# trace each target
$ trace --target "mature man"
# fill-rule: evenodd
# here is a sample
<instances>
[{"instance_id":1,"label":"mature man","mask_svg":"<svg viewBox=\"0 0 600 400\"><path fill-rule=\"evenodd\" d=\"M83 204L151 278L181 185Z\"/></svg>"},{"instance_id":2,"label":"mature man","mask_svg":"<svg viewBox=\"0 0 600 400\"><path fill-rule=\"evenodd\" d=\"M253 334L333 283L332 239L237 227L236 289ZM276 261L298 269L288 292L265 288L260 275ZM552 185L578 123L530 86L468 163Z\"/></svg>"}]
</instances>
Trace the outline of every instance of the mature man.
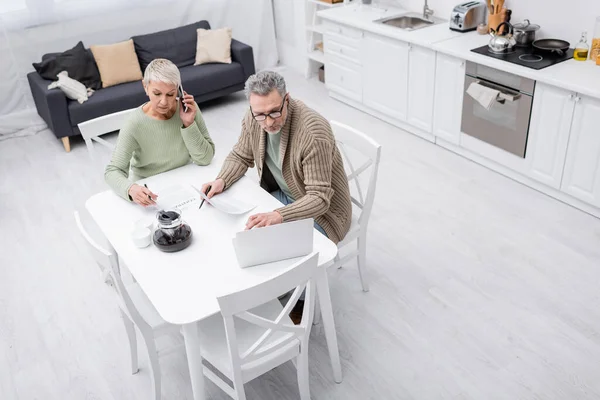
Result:
<instances>
[{"instance_id":1,"label":"mature man","mask_svg":"<svg viewBox=\"0 0 600 400\"><path fill-rule=\"evenodd\" d=\"M315 218L315 228L337 243L343 239L350 227L352 210L348 184L341 156L334 139L330 125L326 119L300 101L291 98L287 92L284 78L276 72L262 71L248 78L245 88L250 107L243 120L241 134L237 143L227 157L215 181L204 184L201 191L206 192L210 184L209 198L229 187L256 163L261 186L285 205L273 211L250 216L246 225L248 229L308 218Z\"/></svg>"}]
</instances>

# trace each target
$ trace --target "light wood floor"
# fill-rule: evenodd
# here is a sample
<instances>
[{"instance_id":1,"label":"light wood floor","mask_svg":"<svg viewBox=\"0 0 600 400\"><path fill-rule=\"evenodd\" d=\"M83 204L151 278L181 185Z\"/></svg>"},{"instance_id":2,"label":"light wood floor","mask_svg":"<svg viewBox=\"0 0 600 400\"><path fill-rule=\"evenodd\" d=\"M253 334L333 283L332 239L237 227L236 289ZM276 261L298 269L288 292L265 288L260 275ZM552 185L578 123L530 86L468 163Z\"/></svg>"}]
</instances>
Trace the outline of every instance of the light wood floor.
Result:
<instances>
[{"instance_id":1,"label":"light wood floor","mask_svg":"<svg viewBox=\"0 0 600 400\"><path fill-rule=\"evenodd\" d=\"M372 291L363 294L354 264L329 272L345 382L338 385L332 379L324 338L317 326L310 347L312 399L514 400L519 399L561 400L600 399L600 221L586 214L329 98L322 84L285 71L291 95L300 98L326 116L360 128L384 146L376 198L369 230L368 255ZM82 247L72 219L73 208L82 208L89 195L105 189L101 166L90 163L83 141L74 139L70 155L49 131L33 136L0 142L0 399L47 400L133 400L150 398L150 380L145 350L140 343L140 373L129 375L127 341L112 294L101 282L100 273ZM239 134L239 124L247 105L241 93L202 107L207 124L220 154L225 155ZM249 400L299 399L293 365L287 364L246 385ZM191 391L184 349L161 358L164 399L191 399ZM229 398L210 382L206 385L212 400Z\"/></svg>"}]
</instances>

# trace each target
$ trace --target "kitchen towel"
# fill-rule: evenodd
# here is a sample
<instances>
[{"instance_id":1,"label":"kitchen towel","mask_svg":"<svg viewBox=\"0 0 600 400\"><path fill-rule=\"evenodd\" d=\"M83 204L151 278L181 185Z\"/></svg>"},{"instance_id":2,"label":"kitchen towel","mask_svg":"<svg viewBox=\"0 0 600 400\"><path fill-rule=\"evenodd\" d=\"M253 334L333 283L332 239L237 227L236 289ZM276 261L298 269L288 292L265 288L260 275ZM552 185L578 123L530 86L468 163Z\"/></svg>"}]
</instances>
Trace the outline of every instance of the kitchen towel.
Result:
<instances>
[{"instance_id":1,"label":"kitchen towel","mask_svg":"<svg viewBox=\"0 0 600 400\"><path fill-rule=\"evenodd\" d=\"M490 110L497 98L500 93L498 90L493 89L486 87L482 85L478 81L470 84L466 92L483 107L487 110Z\"/></svg>"}]
</instances>

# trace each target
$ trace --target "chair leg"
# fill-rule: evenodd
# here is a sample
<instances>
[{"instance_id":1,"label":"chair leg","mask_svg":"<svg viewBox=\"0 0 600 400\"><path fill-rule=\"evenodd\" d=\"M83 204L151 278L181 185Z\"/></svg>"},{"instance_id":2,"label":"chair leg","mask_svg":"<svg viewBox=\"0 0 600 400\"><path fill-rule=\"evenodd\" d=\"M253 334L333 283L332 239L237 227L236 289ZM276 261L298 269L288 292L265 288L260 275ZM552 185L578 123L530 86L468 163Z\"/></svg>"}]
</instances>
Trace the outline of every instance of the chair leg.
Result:
<instances>
[{"instance_id":1,"label":"chair leg","mask_svg":"<svg viewBox=\"0 0 600 400\"><path fill-rule=\"evenodd\" d=\"M334 264L339 262L340 260L339 254L336 254L335 258L334 256ZM338 269L341 269L342 268L342 264L339 264L338 267Z\"/></svg>"},{"instance_id":2,"label":"chair leg","mask_svg":"<svg viewBox=\"0 0 600 400\"><path fill-rule=\"evenodd\" d=\"M150 362L152 383L153 385L153 399L157 400L161 400L161 374L160 365L158 359L158 354L154 338L151 332L142 332L143 337L147 348L149 361Z\"/></svg>"},{"instance_id":3,"label":"chair leg","mask_svg":"<svg viewBox=\"0 0 600 400\"><path fill-rule=\"evenodd\" d=\"M366 257L366 236L360 236L357 241L358 251L357 262L358 266L358 270L362 286L364 292L369 292L369 285L367 276Z\"/></svg>"},{"instance_id":4,"label":"chair leg","mask_svg":"<svg viewBox=\"0 0 600 400\"><path fill-rule=\"evenodd\" d=\"M240 384L234 384L234 391L236 396L235 400L246 400L246 396L243 383L238 383Z\"/></svg>"},{"instance_id":5,"label":"chair leg","mask_svg":"<svg viewBox=\"0 0 600 400\"><path fill-rule=\"evenodd\" d=\"M318 295L315 295L315 304L313 321L313 325L316 325L320 323L321 321L321 310L319 302Z\"/></svg>"},{"instance_id":6,"label":"chair leg","mask_svg":"<svg viewBox=\"0 0 600 400\"><path fill-rule=\"evenodd\" d=\"M64 148L67 153L71 151L70 144L70 140L68 136L64 137L62 137L61 140L63 144Z\"/></svg>"},{"instance_id":7,"label":"chair leg","mask_svg":"<svg viewBox=\"0 0 600 400\"><path fill-rule=\"evenodd\" d=\"M132 374L136 374L139 370L138 365L137 340L136 335L135 326L128 316L123 312L121 312L122 320L124 324L125 328L129 341L130 352L131 362L131 368Z\"/></svg>"},{"instance_id":8,"label":"chair leg","mask_svg":"<svg viewBox=\"0 0 600 400\"><path fill-rule=\"evenodd\" d=\"M297 369L298 383L300 394L300 400L310 400L309 378L308 359L308 346L303 344L301 348L301 351L297 358Z\"/></svg>"}]
</instances>

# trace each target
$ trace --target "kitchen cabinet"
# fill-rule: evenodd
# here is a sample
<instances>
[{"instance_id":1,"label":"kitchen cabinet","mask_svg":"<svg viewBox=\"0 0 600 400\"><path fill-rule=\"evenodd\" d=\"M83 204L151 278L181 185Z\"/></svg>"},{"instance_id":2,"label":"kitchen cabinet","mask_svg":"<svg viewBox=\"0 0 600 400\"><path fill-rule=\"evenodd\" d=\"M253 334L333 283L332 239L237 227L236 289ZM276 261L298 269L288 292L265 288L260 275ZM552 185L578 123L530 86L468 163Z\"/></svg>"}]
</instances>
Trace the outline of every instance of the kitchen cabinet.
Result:
<instances>
[{"instance_id":1,"label":"kitchen cabinet","mask_svg":"<svg viewBox=\"0 0 600 400\"><path fill-rule=\"evenodd\" d=\"M373 109L396 119L403 121L407 119L408 65L408 51L409 47L407 43L376 35L366 32L362 40L363 92L363 104Z\"/></svg>"},{"instance_id":2,"label":"kitchen cabinet","mask_svg":"<svg viewBox=\"0 0 600 400\"><path fill-rule=\"evenodd\" d=\"M436 53L433 51L420 46L408 44L408 100L407 119L408 123L429 133L432 132L433 111L435 80L436 61Z\"/></svg>"},{"instance_id":3,"label":"kitchen cabinet","mask_svg":"<svg viewBox=\"0 0 600 400\"><path fill-rule=\"evenodd\" d=\"M355 101L361 101L362 97L362 77L360 71L347 62L326 54L325 81L328 89L335 91Z\"/></svg>"},{"instance_id":4,"label":"kitchen cabinet","mask_svg":"<svg viewBox=\"0 0 600 400\"><path fill-rule=\"evenodd\" d=\"M536 84L526 152L526 174L532 178L556 189L560 188L569 139L569 133L575 107L575 94L566 90L540 83Z\"/></svg>"},{"instance_id":5,"label":"kitchen cabinet","mask_svg":"<svg viewBox=\"0 0 600 400\"><path fill-rule=\"evenodd\" d=\"M579 199L600 208L600 130L598 120L600 113L600 100L585 96L576 95L574 99L575 105L571 127L563 176L561 190Z\"/></svg>"},{"instance_id":6,"label":"kitchen cabinet","mask_svg":"<svg viewBox=\"0 0 600 400\"><path fill-rule=\"evenodd\" d=\"M461 130L462 103L464 90L465 70L465 61L449 56L441 54L437 54L435 73L434 106L433 121L433 134L437 137L458 146Z\"/></svg>"},{"instance_id":7,"label":"kitchen cabinet","mask_svg":"<svg viewBox=\"0 0 600 400\"><path fill-rule=\"evenodd\" d=\"M325 70L325 83L328 89L339 93L348 98L358 102L362 101L363 81L362 77L361 60L359 53L360 45L363 32L350 27L327 24L324 36Z\"/></svg>"}]
</instances>

